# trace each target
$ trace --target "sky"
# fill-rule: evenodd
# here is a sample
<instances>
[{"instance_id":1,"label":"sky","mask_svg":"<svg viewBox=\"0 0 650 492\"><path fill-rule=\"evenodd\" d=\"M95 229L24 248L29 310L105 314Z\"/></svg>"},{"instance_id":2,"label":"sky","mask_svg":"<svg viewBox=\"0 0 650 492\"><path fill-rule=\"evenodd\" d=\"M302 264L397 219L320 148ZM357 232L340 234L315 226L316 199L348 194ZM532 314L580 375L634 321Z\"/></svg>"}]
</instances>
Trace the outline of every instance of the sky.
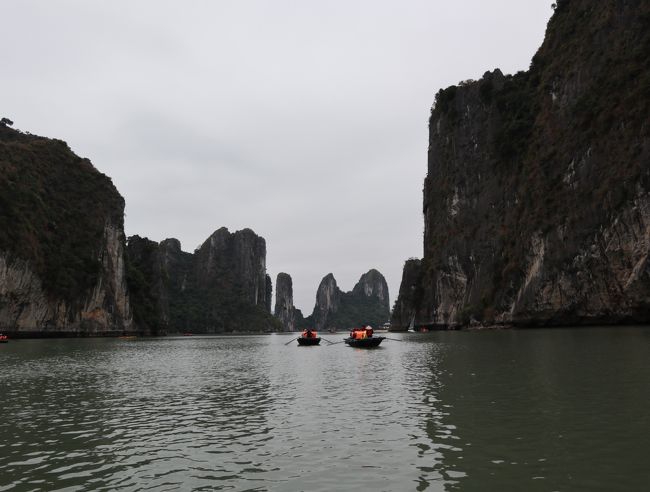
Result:
<instances>
[{"instance_id":1,"label":"sky","mask_svg":"<svg viewBox=\"0 0 650 492\"><path fill-rule=\"evenodd\" d=\"M0 117L10 117L17 129L62 140L111 178L126 201L125 229L128 236L136 234L158 241L174 236L181 241L183 250L191 252L222 225L233 231L249 227L267 240L267 271L274 281L280 271L292 275L295 305L306 315L312 313L319 281L331 271L341 289L349 292L362 274L374 267L384 274L389 286L391 306L397 296L404 260L423 256L422 184L427 171L428 117L437 90L466 79L479 79L485 71L500 68L505 74L527 69L542 40L551 11L551 0L173 0L1 0L0 29L5 40L0 55Z\"/></svg>"}]
</instances>

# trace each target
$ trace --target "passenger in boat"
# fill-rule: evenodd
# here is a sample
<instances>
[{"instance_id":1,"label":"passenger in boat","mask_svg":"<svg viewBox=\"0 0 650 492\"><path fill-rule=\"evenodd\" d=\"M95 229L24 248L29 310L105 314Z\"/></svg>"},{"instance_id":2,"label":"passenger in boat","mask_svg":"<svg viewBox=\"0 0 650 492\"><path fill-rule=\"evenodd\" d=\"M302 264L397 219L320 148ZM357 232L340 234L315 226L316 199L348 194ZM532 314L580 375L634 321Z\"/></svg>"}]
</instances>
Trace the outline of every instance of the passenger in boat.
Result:
<instances>
[{"instance_id":1,"label":"passenger in boat","mask_svg":"<svg viewBox=\"0 0 650 492\"><path fill-rule=\"evenodd\" d=\"M362 328L355 328L351 331L350 336L353 339L357 340L366 338L367 335L364 327L360 327Z\"/></svg>"},{"instance_id":2,"label":"passenger in boat","mask_svg":"<svg viewBox=\"0 0 650 492\"><path fill-rule=\"evenodd\" d=\"M315 333L310 329L305 329L302 334L303 338L315 338Z\"/></svg>"},{"instance_id":3,"label":"passenger in boat","mask_svg":"<svg viewBox=\"0 0 650 492\"><path fill-rule=\"evenodd\" d=\"M367 336L369 338L373 336L373 331L372 327L368 325L365 329L366 334L366 338Z\"/></svg>"}]
</instances>

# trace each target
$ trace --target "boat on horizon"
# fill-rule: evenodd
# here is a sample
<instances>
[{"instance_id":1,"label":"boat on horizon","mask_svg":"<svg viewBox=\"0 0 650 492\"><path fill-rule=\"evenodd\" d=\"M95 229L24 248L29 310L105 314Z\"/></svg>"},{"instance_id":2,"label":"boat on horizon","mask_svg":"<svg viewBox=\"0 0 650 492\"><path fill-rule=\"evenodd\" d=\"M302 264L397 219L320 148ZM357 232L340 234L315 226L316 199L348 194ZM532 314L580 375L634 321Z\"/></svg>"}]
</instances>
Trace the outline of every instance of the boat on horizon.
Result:
<instances>
[{"instance_id":1,"label":"boat on horizon","mask_svg":"<svg viewBox=\"0 0 650 492\"><path fill-rule=\"evenodd\" d=\"M1 334L0 335L0 343L8 343L9 339L7 335Z\"/></svg>"},{"instance_id":2,"label":"boat on horizon","mask_svg":"<svg viewBox=\"0 0 650 492\"><path fill-rule=\"evenodd\" d=\"M298 344L300 346L314 346L320 344L321 338L317 336L317 332L313 330L307 329L302 332L300 337L297 338Z\"/></svg>"},{"instance_id":3,"label":"boat on horizon","mask_svg":"<svg viewBox=\"0 0 650 492\"><path fill-rule=\"evenodd\" d=\"M349 337L343 341L348 345L357 348L377 348L386 337L380 336L375 336L372 327L368 326L362 326L364 327L352 329Z\"/></svg>"}]
</instances>

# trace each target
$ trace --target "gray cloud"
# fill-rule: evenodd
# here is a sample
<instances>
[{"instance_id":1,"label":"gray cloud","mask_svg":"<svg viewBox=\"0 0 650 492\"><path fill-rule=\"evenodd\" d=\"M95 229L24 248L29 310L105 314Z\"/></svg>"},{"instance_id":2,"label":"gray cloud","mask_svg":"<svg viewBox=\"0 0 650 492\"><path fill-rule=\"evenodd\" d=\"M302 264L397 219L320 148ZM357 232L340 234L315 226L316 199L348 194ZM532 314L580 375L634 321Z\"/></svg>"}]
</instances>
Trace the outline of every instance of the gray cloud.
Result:
<instances>
[{"instance_id":1,"label":"gray cloud","mask_svg":"<svg viewBox=\"0 0 650 492\"><path fill-rule=\"evenodd\" d=\"M4 4L0 26L7 42L0 55L4 75L2 113L24 130L67 140L76 152L91 159L98 169L112 177L127 202L126 233L145 235L156 240L177 236L186 250L192 250L222 224L232 229L250 227L267 239L269 274L285 271L293 276L297 306L310 313L319 281L328 272L334 273L341 287L347 291L368 268L377 268L387 276L393 300L397 293L404 259L422 254L421 187L426 172L427 118L436 90L500 66L506 73L525 69L541 41L551 10L547 0L431 1L342 0L156 1L23 0Z\"/></svg>"}]
</instances>

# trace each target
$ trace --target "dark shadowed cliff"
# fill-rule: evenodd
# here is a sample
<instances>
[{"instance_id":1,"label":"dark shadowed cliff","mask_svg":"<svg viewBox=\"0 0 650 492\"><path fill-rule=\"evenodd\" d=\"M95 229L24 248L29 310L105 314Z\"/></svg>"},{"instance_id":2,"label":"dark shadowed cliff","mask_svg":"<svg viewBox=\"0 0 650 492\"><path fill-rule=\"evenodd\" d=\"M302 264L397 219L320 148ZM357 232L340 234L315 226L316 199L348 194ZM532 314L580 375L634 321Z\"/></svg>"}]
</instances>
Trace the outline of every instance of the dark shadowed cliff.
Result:
<instances>
[{"instance_id":1,"label":"dark shadowed cliff","mask_svg":"<svg viewBox=\"0 0 650 492\"><path fill-rule=\"evenodd\" d=\"M225 227L214 232L193 254L181 251L180 242L175 239L168 239L159 243L135 236L129 238L127 247L128 281L131 294L135 321L138 326L151 333L181 332L208 333L218 333L234 331L270 331L280 329L280 323L270 315L270 280L266 274L266 241L249 229L230 233Z\"/></svg>"},{"instance_id":2,"label":"dark shadowed cliff","mask_svg":"<svg viewBox=\"0 0 650 492\"><path fill-rule=\"evenodd\" d=\"M0 331L21 335L109 334L130 330L132 323L126 284L123 258L124 244L123 219L124 201L109 178L97 171L90 162L75 155L63 141L21 133L0 123Z\"/></svg>"},{"instance_id":3,"label":"dark shadowed cliff","mask_svg":"<svg viewBox=\"0 0 650 492\"><path fill-rule=\"evenodd\" d=\"M274 315L279 319L285 331L294 331L298 327L304 324L302 312L293 305L293 285L291 275L284 273L279 273L276 280L276 302L274 311Z\"/></svg>"},{"instance_id":4,"label":"dark shadowed cliff","mask_svg":"<svg viewBox=\"0 0 650 492\"><path fill-rule=\"evenodd\" d=\"M393 311L392 326L401 330L411 324L444 327L477 322L488 324L550 325L640 322L650 321L650 195L650 159L648 115L650 111L650 3L641 0L615 1L565 0L559 2L547 29L546 36L528 71L505 77L499 70L484 75L482 79L439 91L431 114L428 171L424 186L424 256L421 262L407 261L399 297Z\"/></svg>"},{"instance_id":5,"label":"dark shadowed cliff","mask_svg":"<svg viewBox=\"0 0 650 492\"><path fill-rule=\"evenodd\" d=\"M266 242L249 229L231 233L225 228L218 229L193 254L182 252L179 240L167 239L159 244L138 236L131 237L126 248L123 228L124 202L109 178L97 171L88 160L77 157L64 142L22 133L8 127L5 119L0 124L0 331L23 336L105 335L129 332L156 334L178 331L213 333L231 331L269 331L281 329L280 323L270 315L272 281L266 273Z\"/></svg>"},{"instance_id":6,"label":"dark shadowed cliff","mask_svg":"<svg viewBox=\"0 0 650 492\"><path fill-rule=\"evenodd\" d=\"M302 326L307 327L313 327L319 330L326 328L346 329L364 324L376 326L384 324L390 316L388 286L382 274L373 268L362 276L351 292L341 292L332 273L323 278L317 291L316 302L312 315L306 318Z\"/></svg>"}]
</instances>

